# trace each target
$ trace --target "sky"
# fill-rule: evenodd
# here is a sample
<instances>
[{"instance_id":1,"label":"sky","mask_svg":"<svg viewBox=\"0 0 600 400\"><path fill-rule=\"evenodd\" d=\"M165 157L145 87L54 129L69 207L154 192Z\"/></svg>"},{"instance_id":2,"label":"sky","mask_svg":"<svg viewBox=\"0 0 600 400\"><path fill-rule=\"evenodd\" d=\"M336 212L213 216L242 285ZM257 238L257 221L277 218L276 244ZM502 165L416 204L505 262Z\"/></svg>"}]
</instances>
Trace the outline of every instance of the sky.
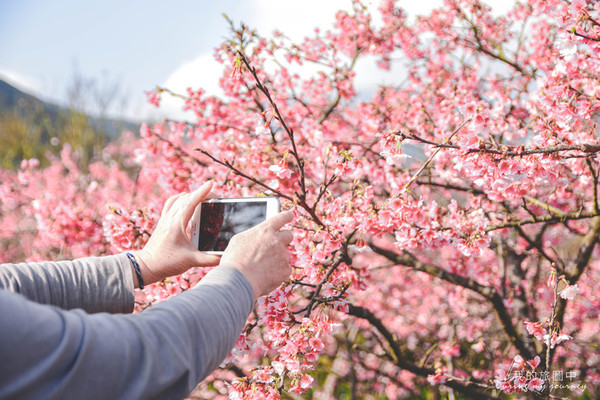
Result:
<instances>
[{"instance_id":1,"label":"sky","mask_svg":"<svg viewBox=\"0 0 600 400\"><path fill-rule=\"evenodd\" d=\"M118 96L110 113L116 116L141 121L165 117L184 118L176 101L165 101L161 110L147 104L144 92L162 85L178 92L184 92L186 87L203 88L210 94L219 94L218 81L222 66L213 59L214 50L228 34L228 25L222 14L226 14L237 24L242 21L267 37L276 28L293 39L301 39L312 34L314 27L327 28L332 25L336 11L340 9L351 10L351 0L169 0L111 0L93 1L71 0L0 0L0 77L24 91L63 105L69 104L68 88L73 86L76 76L84 80L94 80L101 91L108 92L111 87L118 87ZM358 66L358 88L376 87L398 71L393 70L387 74L375 71L374 59ZM411 15L424 14L442 4L442 0L399 1ZM492 0L494 11L504 11L506 0ZM374 9L378 2L374 0L365 2Z\"/></svg>"}]
</instances>

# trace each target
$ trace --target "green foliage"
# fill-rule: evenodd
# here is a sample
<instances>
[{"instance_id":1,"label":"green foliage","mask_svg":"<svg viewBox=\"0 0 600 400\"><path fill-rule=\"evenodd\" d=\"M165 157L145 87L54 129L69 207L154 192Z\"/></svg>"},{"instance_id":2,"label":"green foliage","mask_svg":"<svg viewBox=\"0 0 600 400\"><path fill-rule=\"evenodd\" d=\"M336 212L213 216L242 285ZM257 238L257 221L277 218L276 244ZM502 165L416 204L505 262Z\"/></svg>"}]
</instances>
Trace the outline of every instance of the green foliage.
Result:
<instances>
[{"instance_id":1,"label":"green foliage","mask_svg":"<svg viewBox=\"0 0 600 400\"><path fill-rule=\"evenodd\" d=\"M79 157L80 166L85 169L94 155L99 153L102 149L105 141L105 134L93 128L85 114L75 111L66 111L53 116L40 107L30 107L24 106L22 110L3 113L0 117L0 167L7 169L15 169L19 167L22 159L37 158L43 166L49 163L47 153L58 154L65 143L69 143Z\"/></svg>"},{"instance_id":2,"label":"green foliage","mask_svg":"<svg viewBox=\"0 0 600 400\"><path fill-rule=\"evenodd\" d=\"M29 124L22 118L15 114L11 114L0 117L0 166L5 169L13 169L17 167L22 159L39 158L42 153L42 148L39 144L41 141L41 128L39 125Z\"/></svg>"},{"instance_id":3,"label":"green foliage","mask_svg":"<svg viewBox=\"0 0 600 400\"><path fill-rule=\"evenodd\" d=\"M126 100L119 88L119 84L111 79L106 73L98 79L84 77L75 70L72 80L66 89L68 106L63 107L45 102L2 82L5 92L0 99L0 167L7 169L17 169L23 159L37 158L43 167L49 164L48 156L58 154L66 144L70 145L74 152L81 168L85 171L91 160L99 156L108 139L117 137L124 129L135 131L139 129L138 125L119 118L107 118L108 114L117 115L125 108Z\"/></svg>"}]
</instances>

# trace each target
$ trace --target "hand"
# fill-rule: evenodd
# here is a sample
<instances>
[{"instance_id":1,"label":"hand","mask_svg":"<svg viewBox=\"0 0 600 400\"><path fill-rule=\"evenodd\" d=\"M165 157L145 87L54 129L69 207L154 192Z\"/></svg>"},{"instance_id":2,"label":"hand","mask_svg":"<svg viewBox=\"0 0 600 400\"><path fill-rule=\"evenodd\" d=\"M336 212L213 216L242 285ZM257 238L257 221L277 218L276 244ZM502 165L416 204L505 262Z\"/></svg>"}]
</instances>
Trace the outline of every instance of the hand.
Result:
<instances>
[{"instance_id":1,"label":"hand","mask_svg":"<svg viewBox=\"0 0 600 400\"><path fill-rule=\"evenodd\" d=\"M289 262L289 253L287 247L293 238L291 231L280 229L285 225L293 220L293 213L289 211L275 215L262 223L248 230L235 235L231 239L221 258L220 264L231 266L242 272L253 288L255 299L263 295L267 295L291 275L291 268Z\"/></svg>"},{"instance_id":2,"label":"hand","mask_svg":"<svg viewBox=\"0 0 600 400\"><path fill-rule=\"evenodd\" d=\"M186 228L198 204L210 198L213 184L210 180L192 193L182 193L171 197L166 201L157 225L149 240L142 250L132 252L140 266L143 282L148 284L162 280L167 277L180 274L192 267L216 266L219 262L219 256L205 254L196 249L186 233ZM137 288L137 278L133 279Z\"/></svg>"}]
</instances>

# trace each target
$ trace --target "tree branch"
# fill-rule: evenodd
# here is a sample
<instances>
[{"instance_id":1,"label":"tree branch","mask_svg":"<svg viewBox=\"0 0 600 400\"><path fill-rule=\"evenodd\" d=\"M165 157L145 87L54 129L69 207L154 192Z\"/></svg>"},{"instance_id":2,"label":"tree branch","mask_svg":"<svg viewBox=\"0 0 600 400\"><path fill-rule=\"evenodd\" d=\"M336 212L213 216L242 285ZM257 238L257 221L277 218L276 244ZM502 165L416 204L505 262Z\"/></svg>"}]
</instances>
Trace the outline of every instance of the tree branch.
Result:
<instances>
[{"instance_id":1,"label":"tree branch","mask_svg":"<svg viewBox=\"0 0 600 400\"><path fill-rule=\"evenodd\" d=\"M545 222L548 223L557 223L564 222L568 220L577 220L581 219L592 218L600 215L594 211L592 212L581 212L565 213L561 215L548 215L540 217L534 217L525 219L509 221L505 223L495 225L491 225L486 228L485 231L488 232L509 227L519 227L525 225Z\"/></svg>"},{"instance_id":2,"label":"tree branch","mask_svg":"<svg viewBox=\"0 0 600 400\"><path fill-rule=\"evenodd\" d=\"M592 178L593 201L594 206L594 210L599 214L600 214L600 208L598 196L598 181L600 172L596 171L590 158L586 158L586 164L587 164L591 174Z\"/></svg>"},{"instance_id":3,"label":"tree branch","mask_svg":"<svg viewBox=\"0 0 600 400\"><path fill-rule=\"evenodd\" d=\"M474 279L455 274L445 270L436 265L422 262L406 251L401 255L391 251L383 249L371 243L368 243L374 252L383 256L399 265L404 265L446 281L473 291L483 297L491 303L501 323L508 338L523 356L529 359L533 358L535 352L532 347L532 343L525 343L522 336L518 333L512 322L512 318L505 307L503 299L495 288L478 283Z\"/></svg>"},{"instance_id":4,"label":"tree branch","mask_svg":"<svg viewBox=\"0 0 600 400\"><path fill-rule=\"evenodd\" d=\"M589 232L582 238L577 256L575 260L575 266L574 270L566 270L566 278L570 285L574 285L585 271L592 257L593 251L596 245L600 240L600 215L591 220ZM561 326L563 321L567 303L565 299L560 298L557 308L557 320Z\"/></svg>"},{"instance_id":5,"label":"tree branch","mask_svg":"<svg viewBox=\"0 0 600 400\"><path fill-rule=\"evenodd\" d=\"M409 181L404 187L404 190L407 190L411 184L415 181L422 171L430 164L434 157L438 154L442 147L438 147L421 167ZM469 122L471 121L470 117L457 127L444 141L445 144L450 142L450 141L460 130L463 127Z\"/></svg>"},{"instance_id":6,"label":"tree branch","mask_svg":"<svg viewBox=\"0 0 600 400\"><path fill-rule=\"evenodd\" d=\"M256 69L252 67L244 54L240 51L238 51L238 55L252 75L260 91L264 94L272 108L275 115L291 142L292 148L292 153L295 159L300 177L299 180L302 196L301 200L306 198L306 192L304 164L303 160L301 159L297 149L293 131L292 129L288 127L275 102L272 98L269 91L262 83L258 77Z\"/></svg>"},{"instance_id":7,"label":"tree branch","mask_svg":"<svg viewBox=\"0 0 600 400\"><path fill-rule=\"evenodd\" d=\"M319 119L317 123L319 125L323 124L324 121L327 120L332 113L338 105L340 103L341 97L338 91L336 98L333 103L329 106L325 112ZM353 58L349 67L348 70L352 70L354 67L359 56L361 52L361 49L356 49Z\"/></svg>"},{"instance_id":8,"label":"tree branch","mask_svg":"<svg viewBox=\"0 0 600 400\"><path fill-rule=\"evenodd\" d=\"M582 144L562 145L550 146L535 148L528 148L521 146L515 146L501 145L500 149L492 147L493 145L488 143L482 147L465 149L465 154L476 153L482 153L499 155L504 156L524 156L538 154L554 154L567 151L578 151L587 154L594 154L600 152L600 144ZM411 140L441 148L456 149L461 149L460 146L447 143L447 139L442 143L435 142L421 137L414 134L407 134L400 131L395 131L391 133L400 136L402 140L406 139Z\"/></svg>"},{"instance_id":9,"label":"tree branch","mask_svg":"<svg viewBox=\"0 0 600 400\"><path fill-rule=\"evenodd\" d=\"M436 372L431 368L421 367L410 361L405 358L399 346L392 333L384 324L381 320L374 315L371 311L366 308L349 304L347 313L355 317L367 320L385 339L389 345L395 359L394 362L397 366L418 375L425 377ZM463 383L453 380L448 380L444 385L456 390L467 396L477 400L481 399L492 400L497 398L481 391L471 385L467 382Z\"/></svg>"},{"instance_id":10,"label":"tree branch","mask_svg":"<svg viewBox=\"0 0 600 400\"><path fill-rule=\"evenodd\" d=\"M470 26L472 32L476 42L476 46L473 45L473 43L466 39L463 39L467 44L472 46L474 49L479 51L493 58L503 62L509 65L521 74L532 77L532 74L527 72L526 70L514 61L508 60L503 54L502 50L497 54L492 52L484 47L481 36L480 31L476 24L473 23L459 7L455 7L456 10Z\"/></svg>"},{"instance_id":11,"label":"tree branch","mask_svg":"<svg viewBox=\"0 0 600 400\"><path fill-rule=\"evenodd\" d=\"M281 125L290 140L292 148L292 154L295 159L299 176L298 181L300 188L300 193L295 193L298 198L298 204L310 215L311 219L321 227L326 228L325 224L320 219L315 212L316 204L312 207L308 205L307 200L306 173L304 169L304 160L301 159L297 148L293 130L287 125L277 105L270 95L268 88L263 85L258 76L255 68L253 68L243 52L238 51L238 55L246 67L252 75L259 90L264 94L272 108L275 116ZM248 175L242 175L246 177ZM288 196L287 198L291 200Z\"/></svg>"},{"instance_id":12,"label":"tree branch","mask_svg":"<svg viewBox=\"0 0 600 400\"><path fill-rule=\"evenodd\" d=\"M347 252L346 243L338 252L335 257L333 261L326 274L316 287L310 298L310 300L306 308L305 315L303 315L307 318L309 317L316 302L321 290L323 285L327 282L333 273L342 262L350 262Z\"/></svg>"},{"instance_id":13,"label":"tree branch","mask_svg":"<svg viewBox=\"0 0 600 400\"><path fill-rule=\"evenodd\" d=\"M580 33L576 31L572 31L568 30L567 32L572 33L576 36L583 38L587 40L596 41L600 42L600 38L593 38Z\"/></svg>"},{"instance_id":14,"label":"tree branch","mask_svg":"<svg viewBox=\"0 0 600 400\"><path fill-rule=\"evenodd\" d=\"M212 160L217 163L228 168L236 174L241 176L257 184L274 193L279 197L284 198L290 201L294 200L293 198L265 184L259 180L251 176L246 174L239 169L234 166L228 161L222 161L215 157L207 151L201 148L196 148L196 150L207 156Z\"/></svg>"}]
</instances>

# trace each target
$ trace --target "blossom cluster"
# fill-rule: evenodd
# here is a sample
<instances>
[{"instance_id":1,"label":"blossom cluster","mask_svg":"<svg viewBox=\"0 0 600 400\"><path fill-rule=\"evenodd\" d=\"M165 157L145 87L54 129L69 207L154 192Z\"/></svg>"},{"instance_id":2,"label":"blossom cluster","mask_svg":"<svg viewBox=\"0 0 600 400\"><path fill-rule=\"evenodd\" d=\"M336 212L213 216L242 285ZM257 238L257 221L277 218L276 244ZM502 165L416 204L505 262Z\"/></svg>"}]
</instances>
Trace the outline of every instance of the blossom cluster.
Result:
<instances>
[{"instance_id":1,"label":"blossom cluster","mask_svg":"<svg viewBox=\"0 0 600 400\"><path fill-rule=\"evenodd\" d=\"M600 312L599 209L600 144L597 139L600 110L600 3L592 1L529 0L518 2L503 16L479 0L448 0L427 14L410 19L397 0L384 0L376 7L354 0L350 10L335 13L331 29L317 30L298 42L277 31L268 38L244 25L232 28L231 37L215 50L215 58L223 64L222 97L208 95L202 88L188 88L181 105L190 115L189 121L142 125L139 139L127 137L112 145L85 170L78 165L77 153L68 147L46 167L27 159L17 172L0 170L0 253L5 261L109 254L145 245L167 196L196 188L204 179L214 179L218 197L277 195L284 209L295 210L291 251L292 276L277 291L259 300L226 364L198 386L194 396L209 399L273 399L310 393L315 398L334 398L350 391L358 398L373 396L396 399L449 388L466 397L490 397L490 393L552 390L555 396L571 396L565 389L547 387L535 377L540 366L581 370L582 388L597 396L600 384L597 318ZM138 311L190 288L207 270L194 269L180 277L159 282L138 293ZM393 71L400 79L364 92L364 63L374 63L380 69ZM163 88L147 94L152 104L173 93Z\"/></svg>"}]
</instances>

